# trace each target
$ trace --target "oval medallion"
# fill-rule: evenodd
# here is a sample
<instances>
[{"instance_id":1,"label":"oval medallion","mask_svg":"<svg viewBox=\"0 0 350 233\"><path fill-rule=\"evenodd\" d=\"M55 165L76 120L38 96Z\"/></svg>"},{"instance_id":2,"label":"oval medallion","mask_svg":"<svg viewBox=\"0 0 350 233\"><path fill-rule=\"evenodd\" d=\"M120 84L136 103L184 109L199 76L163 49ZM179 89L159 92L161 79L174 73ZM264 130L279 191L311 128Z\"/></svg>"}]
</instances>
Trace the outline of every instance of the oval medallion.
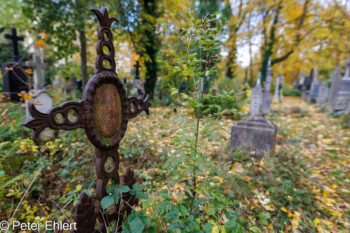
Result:
<instances>
[{"instance_id":1,"label":"oval medallion","mask_svg":"<svg viewBox=\"0 0 350 233\"><path fill-rule=\"evenodd\" d=\"M97 88L94 98L94 122L98 132L102 136L106 138L111 138L115 136L121 128L122 118L122 107L119 93L117 89L113 84L109 83L105 83Z\"/></svg>"}]
</instances>

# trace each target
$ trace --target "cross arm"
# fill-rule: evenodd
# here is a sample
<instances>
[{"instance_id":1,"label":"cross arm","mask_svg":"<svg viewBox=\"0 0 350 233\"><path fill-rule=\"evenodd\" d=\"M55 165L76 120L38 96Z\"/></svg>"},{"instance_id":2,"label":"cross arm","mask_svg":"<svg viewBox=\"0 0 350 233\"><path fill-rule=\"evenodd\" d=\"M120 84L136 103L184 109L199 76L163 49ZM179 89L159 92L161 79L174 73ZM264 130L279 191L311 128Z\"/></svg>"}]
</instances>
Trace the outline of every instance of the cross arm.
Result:
<instances>
[{"instance_id":1,"label":"cross arm","mask_svg":"<svg viewBox=\"0 0 350 233\"><path fill-rule=\"evenodd\" d=\"M29 102L28 107L30 113L32 117L26 120L23 125L33 130L32 135L33 141L37 142L37 140L42 130L43 130L47 127L56 130L62 129L67 130L73 130L79 128L84 128L83 113L83 101L77 102L66 102L52 108L50 110L48 113L43 113L37 110L35 106L32 102ZM69 113L75 114L75 119L70 119L68 116ZM58 119L58 115L61 115L61 119Z\"/></svg>"},{"instance_id":2,"label":"cross arm","mask_svg":"<svg viewBox=\"0 0 350 233\"><path fill-rule=\"evenodd\" d=\"M146 96L144 100L136 98L137 97L128 97L129 109L129 118L133 118L140 114L141 112L145 111L147 114L148 116L149 112L149 108L151 105L152 104L148 102L149 100L149 95L146 95Z\"/></svg>"}]
</instances>

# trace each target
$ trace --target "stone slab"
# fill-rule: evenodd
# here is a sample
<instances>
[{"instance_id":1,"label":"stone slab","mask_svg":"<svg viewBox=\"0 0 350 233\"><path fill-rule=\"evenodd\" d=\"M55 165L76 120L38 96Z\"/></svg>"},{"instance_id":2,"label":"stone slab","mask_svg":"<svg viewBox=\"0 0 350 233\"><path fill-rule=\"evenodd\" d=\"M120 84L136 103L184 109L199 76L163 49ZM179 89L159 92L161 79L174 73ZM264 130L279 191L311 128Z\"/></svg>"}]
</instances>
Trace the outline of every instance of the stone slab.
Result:
<instances>
[{"instance_id":1,"label":"stone slab","mask_svg":"<svg viewBox=\"0 0 350 233\"><path fill-rule=\"evenodd\" d=\"M261 157L268 153L274 153L275 149L277 132L277 126L265 117L247 117L232 127L231 132L231 148L242 148L247 151L251 152L252 151L256 152L257 157Z\"/></svg>"}]
</instances>

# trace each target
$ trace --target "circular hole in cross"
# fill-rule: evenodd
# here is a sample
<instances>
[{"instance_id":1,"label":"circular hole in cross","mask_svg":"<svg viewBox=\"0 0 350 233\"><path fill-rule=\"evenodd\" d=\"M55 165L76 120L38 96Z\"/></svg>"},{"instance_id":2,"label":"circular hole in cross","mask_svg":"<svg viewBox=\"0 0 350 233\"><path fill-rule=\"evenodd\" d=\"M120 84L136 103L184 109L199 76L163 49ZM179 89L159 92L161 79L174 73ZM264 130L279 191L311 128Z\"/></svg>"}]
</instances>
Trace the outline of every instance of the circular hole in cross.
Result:
<instances>
[{"instance_id":1,"label":"circular hole in cross","mask_svg":"<svg viewBox=\"0 0 350 233\"><path fill-rule=\"evenodd\" d=\"M107 69L109 69L111 64L110 65L110 61L106 59L104 59L103 62L103 67Z\"/></svg>"},{"instance_id":2,"label":"circular hole in cross","mask_svg":"<svg viewBox=\"0 0 350 233\"><path fill-rule=\"evenodd\" d=\"M112 157L108 157L105 161L104 164L104 168L106 172L112 172L114 170L115 166L115 162L113 158Z\"/></svg>"},{"instance_id":3,"label":"circular hole in cross","mask_svg":"<svg viewBox=\"0 0 350 233\"><path fill-rule=\"evenodd\" d=\"M135 104L136 103L132 102L130 104L130 110L132 113L135 112Z\"/></svg>"},{"instance_id":4,"label":"circular hole in cross","mask_svg":"<svg viewBox=\"0 0 350 233\"><path fill-rule=\"evenodd\" d=\"M59 113L55 114L54 120L55 118L56 123L61 124L64 122L64 118L62 113Z\"/></svg>"},{"instance_id":5,"label":"circular hole in cross","mask_svg":"<svg viewBox=\"0 0 350 233\"><path fill-rule=\"evenodd\" d=\"M73 123L77 122L78 118L77 113L75 109L70 109L68 112L68 120L72 123Z\"/></svg>"},{"instance_id":6,"label":"circular hole in cross","mask_svg":"<svg viewBox=\"0 0 350 233\"><path fill-rule=\"evenodd\" d=\"M103 35L103 37L105 41L109 41L109 37L107 33L105 32Z\"/></svg>"},{"instance_id":7,"label":"circular hole in cross","mask_svg":"<svg viewBox=\"0 0 350 233\"><path fill-rule=\"evenodd\" d=\"M108 46L103 46L103 52L106 56L107 55L111 52L110 51Z\"/></svg>"}]
</instances>

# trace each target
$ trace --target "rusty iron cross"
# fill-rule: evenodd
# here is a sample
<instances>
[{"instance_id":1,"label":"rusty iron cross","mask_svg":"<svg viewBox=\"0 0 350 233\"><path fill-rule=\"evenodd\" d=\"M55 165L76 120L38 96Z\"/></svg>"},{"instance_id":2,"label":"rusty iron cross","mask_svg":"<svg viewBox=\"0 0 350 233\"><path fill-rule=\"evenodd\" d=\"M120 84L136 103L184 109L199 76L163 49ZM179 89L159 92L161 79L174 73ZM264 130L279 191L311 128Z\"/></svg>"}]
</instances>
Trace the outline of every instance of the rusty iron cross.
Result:
<instances>
[{"instance_id":1,"label":"rusty iron cross","mask_svg":"<svg viewBox=\"0 0 350 233\"><path fill-rule=\"evenodd\" d=\"M114 56L115 52L112 33L110 28L113 22L118 20L113 17L109 17L107 9L104 8L101 12L95 9L90 10L96 14L100 24L98 31L98 40L96 48L97 54L95 65L95 73L84 88L82 101L76 102L66 102L52 108L47 114L39 112L33 103L29 103L29 110L32 117L22 124L33 129L32 136L34 141L36 141L41 131L47 127L56 130L73 130L79 128L85 129L86 134L90 142L95 146L97 183L96 184L97 201L96 205L92 197L84 193L80 197L74 218L77 224L77 228L76 232L88 233L93 232L106 232L106 228L114 219L117 224L116 228L120 231L122 222L124 217L131 213L131 206L138 203L137 199L130 196L123 196L123 200L130 200L128 204L120 203L116 206L121 206L121 209L102 213L101 200L107 195L106 188L108 182L113 181L116 185L121 183L130 187L136 182L133 170L132 171L129 167L121 182L118 171L119 165L119 156L118 152L119 144L123 137L127 128L128 120L135 117L139 114L144 111L148 114L151 105L148 101L148 95L144 100L133 97L127 97L122 81L118 78ZM105 164L108 158L112 158L113 162L113 168L110 172L105 169ZM68 113L74 111L77 118L73 121L68 117ZM95 229L96 219L98 223L97 229ZM62 119L58 120L58 114Z\"/></svg>"}]
</instances>

